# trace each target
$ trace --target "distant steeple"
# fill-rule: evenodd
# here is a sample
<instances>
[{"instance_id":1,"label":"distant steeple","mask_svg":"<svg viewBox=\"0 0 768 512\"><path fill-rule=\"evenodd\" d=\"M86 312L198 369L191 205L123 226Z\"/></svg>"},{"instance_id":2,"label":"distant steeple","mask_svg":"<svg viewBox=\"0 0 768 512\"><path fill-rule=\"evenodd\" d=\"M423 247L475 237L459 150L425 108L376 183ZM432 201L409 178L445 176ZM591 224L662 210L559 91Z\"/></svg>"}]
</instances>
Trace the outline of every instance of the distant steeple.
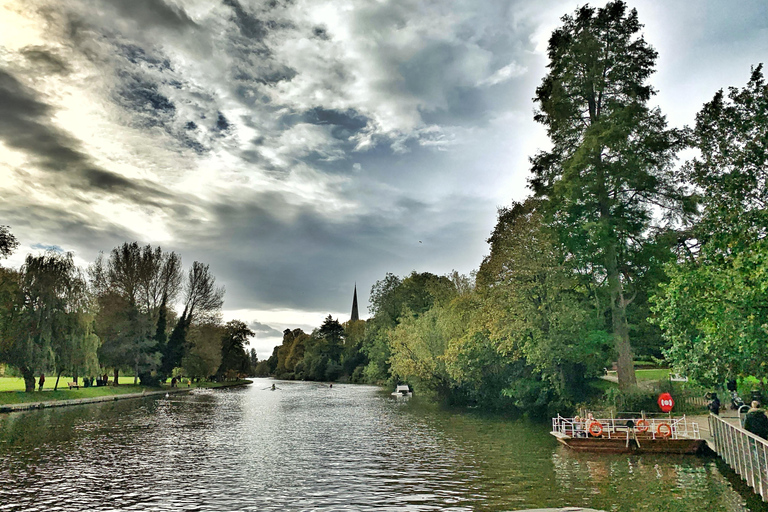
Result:
<instances>
[{"instance_id":1,"label":"distant steeple","mask_svg":"<svg viewBox=\"0 0 768 512\"><path fill-rule=\"evenodd\" d=\"M359 321L358 306L357 295L356 286L356 282L355 285L353 299L352 308L350 321Z\"/></svg>"}]
</instances>

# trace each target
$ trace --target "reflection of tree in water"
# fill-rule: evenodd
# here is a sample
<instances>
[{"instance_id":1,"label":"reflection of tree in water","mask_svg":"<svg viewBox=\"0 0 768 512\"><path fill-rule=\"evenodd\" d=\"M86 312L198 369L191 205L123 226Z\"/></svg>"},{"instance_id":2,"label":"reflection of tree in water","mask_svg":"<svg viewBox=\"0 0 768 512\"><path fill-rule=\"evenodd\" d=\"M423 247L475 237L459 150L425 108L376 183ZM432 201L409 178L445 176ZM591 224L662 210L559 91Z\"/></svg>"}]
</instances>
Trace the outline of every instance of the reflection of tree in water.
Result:
<instances>
[{"instance_id":1,"label":"reflection of tree in water","mask_svg":"<svg viewBox=\"0 0 768 512\"><path fill-rule=\"evenodd\" d=\"M687 456L616 455L574 452L564 448L553 451L552 462L560 491L569 495L572 504L607 510L657 511L662 510L701 510L730 512L756 510L746 503L745 497L734 489L712 459Z\"/></svg>"}]
</instances>

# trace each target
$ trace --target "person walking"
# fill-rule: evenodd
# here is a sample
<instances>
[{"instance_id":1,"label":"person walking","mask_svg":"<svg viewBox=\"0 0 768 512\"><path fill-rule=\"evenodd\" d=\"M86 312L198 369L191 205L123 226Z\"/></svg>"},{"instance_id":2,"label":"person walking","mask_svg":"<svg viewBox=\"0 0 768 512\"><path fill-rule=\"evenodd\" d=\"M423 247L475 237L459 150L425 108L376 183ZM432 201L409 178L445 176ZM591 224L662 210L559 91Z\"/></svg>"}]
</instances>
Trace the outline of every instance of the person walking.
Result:
<instances>
[{"instance_id":1,"label":"person walking","mask_svg":"<svg viewBox=\"0 0 768 512\"><path fill-rule=\"evenodd\" d=\"M716 393L713 392L708 394L709 401L707 407L713 414L718 415L720 410L721 404L719 399Z\"/></svg>"},{"instance_id":2,"label":"person walking","mask_svg":"<svg viewBox=\"0 0 768 512\"><path fill-rule=\"evenodd\" d=\"M765 412L760 409L760 403L757 401L752 401L750 410L747 413L744 419L744 429L764 439L768 439L768 418L765 413Z\"/></svg>"},{"instance_id":3,"label":"person walking","mask_svg":"<svg viewBox=\"0 0 768 512\"><path fill-rule=\"evenodd\" d=\"M42 391L45 382L45 378L44 373L41 373L39 380L39 391Z\"/></svg>"}]
</instances>

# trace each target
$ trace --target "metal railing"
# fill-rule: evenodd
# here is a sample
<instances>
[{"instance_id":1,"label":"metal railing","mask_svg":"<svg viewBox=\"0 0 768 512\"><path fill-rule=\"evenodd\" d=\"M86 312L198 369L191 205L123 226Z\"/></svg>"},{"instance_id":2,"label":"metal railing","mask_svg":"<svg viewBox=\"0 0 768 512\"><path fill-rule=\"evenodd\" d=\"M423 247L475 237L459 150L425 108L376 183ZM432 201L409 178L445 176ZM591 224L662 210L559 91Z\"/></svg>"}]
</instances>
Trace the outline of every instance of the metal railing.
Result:
<instances>
[{"instance_id":1,"label":"metal railing","mask_svg":"<svg viewBox=\"0 0 768 512\"><path fill-rule=\"evenodd\" d=\"M713 435L715 448L719 456L760 495L764 501L768 502L768 442L751 433L731 424L720 417L710 414L709 419L710 431Z\"/></svg>"},{"instance_id":2,"label":"metal railing","mask_svg":"<svg viewBox=\"0 0 768 512\"><path fill-rule=\"evenodd\" d=\"M598 431L601 437L612 438L626 438L632 429L627 426L628 419L609 418L605 419L584 419L566 418L559 415L552 419L552 432L573 437L587 437L591 429L594 436ZM677 418L672 418L666 417L632 419L634 433L652 439L660 438L683 439L701 439L698 424L690 421L684 416ZM599 424L599 428L593 425L593 423ZM642 419L645 424L638 424Z\"/></svg>"}]
</instances>

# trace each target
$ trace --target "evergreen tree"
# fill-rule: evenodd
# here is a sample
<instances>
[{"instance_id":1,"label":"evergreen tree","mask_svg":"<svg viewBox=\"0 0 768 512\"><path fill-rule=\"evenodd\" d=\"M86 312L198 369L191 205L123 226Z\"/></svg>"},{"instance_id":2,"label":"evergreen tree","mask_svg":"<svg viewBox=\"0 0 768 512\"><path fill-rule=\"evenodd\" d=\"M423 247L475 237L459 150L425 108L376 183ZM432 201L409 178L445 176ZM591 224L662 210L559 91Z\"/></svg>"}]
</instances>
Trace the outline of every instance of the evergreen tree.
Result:
<instances>
[{"instance_id":1,"label":"evergreen tree","mask_svg":"<svg viewBox=\"0 0 768 512\"><path fill-rule=\"evenodd\" d=\"M683 144L681 134L666 128L666 121L658 109L649 109L647 103L654 91L646 82L653 71L657 53L639 34L641 27L636 10L629 10L624 1L614 1L599 9L583 6L572 16L562 17L563 25L553 32L548 44L549 71L536 91L538 107L534 120L545 125L552 144L551 150L538 153L532 160L533 178L529 181L536 194L548 201L550 223L558 228L564 242L582 267L607 284L611 323L618 363L619 386L623 388L636 384L627 309L635 294L636 258L651 231L654 208L678 207L683 198L671 171L671 164L676 152Z\"/></svg>"},{"instance_id":2,"label":"evergreen tree","mask_svg":"<svg viewBox=\"0 0 768 512\"><path fill-rule=\"evenodd\" d=\"M233 320L224 325L224 333L221 340L221 365L218 372L219 376L225 378L229 378L234 377L240 374L247 374L249 370L249 360L245 350L245 346L248 342L248 338L256 334L243 322L239 320Z\"/></svg>"}]
</instances>

